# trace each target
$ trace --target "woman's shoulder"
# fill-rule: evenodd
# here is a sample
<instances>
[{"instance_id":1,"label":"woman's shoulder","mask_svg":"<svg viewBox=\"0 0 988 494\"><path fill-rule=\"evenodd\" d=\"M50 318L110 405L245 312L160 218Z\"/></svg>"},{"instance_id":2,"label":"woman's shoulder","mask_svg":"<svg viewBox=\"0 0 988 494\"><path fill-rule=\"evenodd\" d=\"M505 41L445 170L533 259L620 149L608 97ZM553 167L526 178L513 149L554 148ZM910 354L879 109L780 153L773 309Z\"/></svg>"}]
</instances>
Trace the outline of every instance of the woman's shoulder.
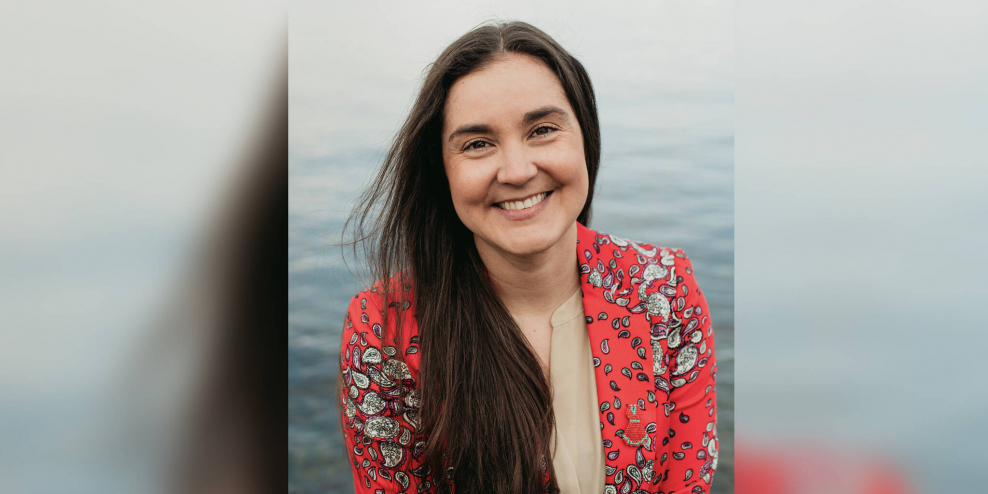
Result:
<instances>
[{"instance_id":1,"label":"woman's shoulder","mask_svg":"<svg viewBox=\"0 0 988 494\"><path fill-rule=\"evenodd\" d=\"M589 243L598 254L620 259L626 259L630 262L638 261L639 264L644 264L660 262L664 264L677 258L688 262L685 252L681 248L667 247L658 244L634 240L617 235L591 229L578 223L578 243Z\"/></svg>"},{"instance_id":2,"label":"woman's shoulder","mask_svg":"<svg viewBox=\"0 0 988 494\"><path fill-rule=\"evenodd\" d=\"M583 227L580 234L581 270L587 277L587 281L593 285L607 302L625 306L631 314L644 313L664 320L682 318L688 305L702 296L693 274L692 262L682 249L633 240L617 235L590 230Z\"/></svg>"},{"instance_id":3,"label":"woman's shoulder","mask_svg":"<svg viewBox=\"0 0 988 494\"><path fill-rule=\"evenodd\" d=\"M598 233L601 243L612 245L625 252L634 254L631 260L636 260L640 264L658 263L668 266L672 266L676 258L684 260L688 260L685 253L682 248L664 246L657 243L652 243L634 240L616 235L612 234ZM621 259L628 256L622 255Z\"/></svg>"},{"instance_id":4,"label":"woman's shoulder","mask_svg":"<svg viewBox=\"0 0 988 494\"><path fill-rule=\"evenodd\" d=\"M368 288L362 289L351 298L347 308L342 335L342 352L344 359L352 359L354 355L346 355L348 349L370 349L371 355L380 355L380 359L397 358L403 360L410 364L417 364L418 340L416 316L411 309L411 285L395 277L387 281L383 280L376 282ZM397 344L398 332L396 328L401 325L401 344Z\"/></svg>"},{"instance_id":5,"label":"woman's shoulder","mask_svg":"<svg viewBox=\"0 0 988 494\"><path fill-rule=\"evenodd\" d=\"M355 301L369 306L373 305L376 309L383 310L385 305L389 304L393 304L397 301L410 299L412 291L411 284L402 273L398 273L387 279L378 280L369 286L358 291L351 299L351 306Z\"/></svg>"},{"instance_id":6,"label":"woman's shoulder","mask_svg":"<svg viewBox=\"0 0 988 494\"><path fill-rule=\"evenodd\" d=\"M364 322L383 322L386 311L393 313L403 313L409 311L412 305L412 292L411 283L403 279L400 274L385 280L378 280L369 287L360 290L350 299L348 310L348 316L359 313Z\"/></svg>"},{"instance_id":7,"label":"woman's shoulder","mask_svg":"<svg viewBox=\"0 0 988 494\"><path fill-rule=\"evenodd\" d=\"M655 280L675 275L678 278L687 274L691 279L693 270L691 261L683 249L634 240L617 235L583 228L579 239L588 243L584 255L588 262L593 257L599 257L601 271L609 267L613 270L620 270L637 281L646 279ZM675 283L675 278L669 279Z\"/></svg>"}]
</instances>

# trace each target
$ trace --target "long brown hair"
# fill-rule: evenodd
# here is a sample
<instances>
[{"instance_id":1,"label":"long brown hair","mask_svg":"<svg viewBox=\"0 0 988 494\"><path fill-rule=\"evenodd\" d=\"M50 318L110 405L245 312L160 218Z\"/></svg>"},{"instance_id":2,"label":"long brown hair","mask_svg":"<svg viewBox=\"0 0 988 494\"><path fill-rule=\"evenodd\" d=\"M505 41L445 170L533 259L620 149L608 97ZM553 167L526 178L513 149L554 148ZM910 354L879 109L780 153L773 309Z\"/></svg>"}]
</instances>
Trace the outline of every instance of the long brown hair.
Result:
<instances>
[{"instance_id":1,"label":"long brown hair","mask_svg":"<svg viewBox=\"0 0 988 494\"><path fill-rule=\"evenodd\" d=\"M453 207L441 152L441 136L446 101L450 88L458 79L512 52L536 57L556 74L581 126L590 192L577 221L588 225L601 149L595 97L589 77L582 65L544 32L522 21L477 27L451 44L431 66L410 115L395 138L376 179L365 192L343 230L351 233L355 256L359 244L376 281L398 279L414 287L413 299L418 320L421 363L417 382L421 392L420 425L416 433L427 439L422 458L441 490L447 487L443 477L454 482L457 492L523 493L544 491L544 475L549 474L549 492L558 491L552 469L549 442L554 425L550 384L542 372L537 356L495 292L476 249L472 232L463 225ZM385 289L385 307L407 307L408 291ZM403 319L399 310L385 337L398 345L402 343Z\"/></svg>"}]
</instances>

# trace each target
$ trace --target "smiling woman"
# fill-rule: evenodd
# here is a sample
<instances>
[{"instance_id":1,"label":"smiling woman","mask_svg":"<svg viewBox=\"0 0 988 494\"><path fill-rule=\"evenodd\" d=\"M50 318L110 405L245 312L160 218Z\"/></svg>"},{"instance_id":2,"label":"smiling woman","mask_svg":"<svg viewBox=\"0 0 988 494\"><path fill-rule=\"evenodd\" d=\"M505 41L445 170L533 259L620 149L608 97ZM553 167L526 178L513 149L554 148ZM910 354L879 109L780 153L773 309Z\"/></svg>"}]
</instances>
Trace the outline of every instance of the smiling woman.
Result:
<instances>
[{"instance_id":1,"label":"smiling woman","mask_svg":"<svg viewBox=\"0 0 988 494\"><path fill-rule=\"evenodd\" d=\"M696 284L690 262L683 253L590 230L588 226L600 154L599 128L593 87L583 66L547 35L531 25L515 22L476 28L450 45L432 66L414 106L376 178L348 223L355 246L364 243L377 283L352 298L345 320L340 358L343 431L358 492L561 492L565 493L707 491L717 463L716 361L707 302Z\"/></svg>"}]
</instances>

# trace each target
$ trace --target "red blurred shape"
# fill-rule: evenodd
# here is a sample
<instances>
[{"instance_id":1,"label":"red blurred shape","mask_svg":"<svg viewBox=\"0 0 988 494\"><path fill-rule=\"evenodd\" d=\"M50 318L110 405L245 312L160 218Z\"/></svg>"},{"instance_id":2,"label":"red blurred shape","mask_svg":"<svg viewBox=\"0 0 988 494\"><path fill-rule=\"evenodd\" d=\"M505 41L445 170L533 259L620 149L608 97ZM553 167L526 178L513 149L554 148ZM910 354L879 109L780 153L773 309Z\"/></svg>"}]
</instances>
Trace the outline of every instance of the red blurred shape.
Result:
<instances>
[{"instance_id":1,"label":"red blurred shape","mask_svg":"<svg viewBox=\"0 0 988 494\"><path fill-rule=\"evenodd\" d=\"M735 494L786 494L795 492L784 465L785 459L777 453L764 451L756 448L743 448L739 443L735 449Z\"/></svg>"},{"instance_id":2,"label":"red blurred shape","mask_svg":"<svg viewBox=\"0 0 988 494\"><path fill-rule=\"evenodd\" d=\"M899 466L887 459L861 453L852 453L823 446L807 446L803 440L794 440L779 444L761 443L755 444L740 440L735 449L735 494L810 494L822 492L846 494L915 494Z\"/></svg>"}]
</instances>

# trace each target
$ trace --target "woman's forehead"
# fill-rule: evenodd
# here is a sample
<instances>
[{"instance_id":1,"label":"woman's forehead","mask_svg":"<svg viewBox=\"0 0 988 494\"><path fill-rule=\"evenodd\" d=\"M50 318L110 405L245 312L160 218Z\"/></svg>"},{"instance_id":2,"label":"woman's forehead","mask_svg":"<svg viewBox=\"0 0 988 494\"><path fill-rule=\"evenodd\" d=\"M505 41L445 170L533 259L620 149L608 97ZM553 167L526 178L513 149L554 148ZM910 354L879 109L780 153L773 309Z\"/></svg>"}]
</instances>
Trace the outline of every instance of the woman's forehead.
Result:
<instances>
[{"instance_id":1,"label":"woman's forehead","mask_svg":"<svg viewBox=\"0 0 988 494\"><path fill-rule=\"evenodd\" d=\"M473 121L477 119L492 120L508 119L521 121L526 113L542 107L556 106L572 112L563 87L556 76L543 62L531 56L518 54L509 54L478 70L464 76L453 84L446 102L445 120L448 127Z\"/></svg>"}]
</instances>

